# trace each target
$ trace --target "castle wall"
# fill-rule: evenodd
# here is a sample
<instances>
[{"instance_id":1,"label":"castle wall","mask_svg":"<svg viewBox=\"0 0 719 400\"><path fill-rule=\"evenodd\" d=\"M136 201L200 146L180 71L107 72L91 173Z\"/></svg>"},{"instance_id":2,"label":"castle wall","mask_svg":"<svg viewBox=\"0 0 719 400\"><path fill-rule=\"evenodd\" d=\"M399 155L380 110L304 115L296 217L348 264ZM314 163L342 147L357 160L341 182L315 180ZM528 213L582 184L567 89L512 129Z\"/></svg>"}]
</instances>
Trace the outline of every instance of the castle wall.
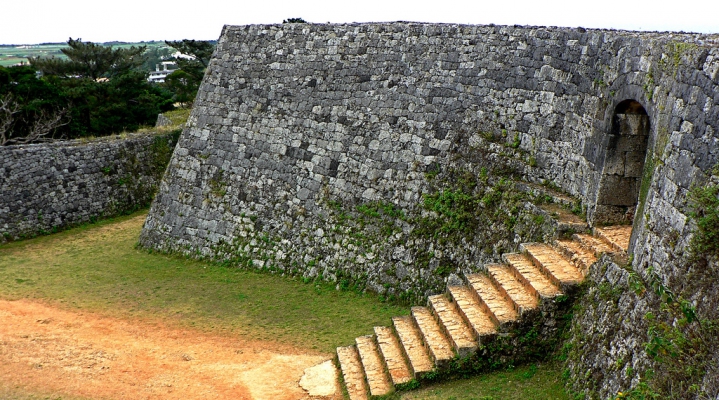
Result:
<instances>
[{"instance_id":1,"label":"castle wall","mask_svg":"<svg viewBox=\"0 0 719 400\"><path fill-rule=\"evenodd\" d=\"M143 207L151 202L177 139L174 134L137 134L127 138L111 137L88 141L77 140L28 145L0 146L0 242L50 232L70 226L91 221L97 218L116 216Z\"/></svg>"},{"instance_id":2,"label":"castle wall","mask_svg":"<svg viewBox=\"0 0 719 400\"><path fill-rule=\"evenodd\" d=\"M439 289L465 271L477 270L521 241L542 239L553 232L528 228L535 210L526 204L527 197L508 198L512 188L501 181L503 170L510 179L553 185L582 201L589 218L593 219L616 105L631 98L645 107L650 123L648 146L634 226L631 249L636 273L647 279L647 268L655 264L665 282L679 292L685 289L680 277L687 272L677 258L687 247L694 226L688 217L687 194L691 186L705 183L719 158L719 52L717 35L646 33L557 28L390 23L337 25L305 24L226 26L197 97L196 103L150 212L140 242L147 247L199 256L311 279L320 278L344 283L362 281L372 290L400 295L410 290L423 295ZM469 197L486 206L499 193L497 209L516 207L518 212L506 211L505 220L490 220L467 227L440 208L450 193L456 200L464 183ZM621 330L604 326L609 341L626 341L626 351L646 359L637 336L642 327ZM441 218L458 224L439 225L436 236L420 232ZM643 304L639 298L623 303L624 312ZM716 279L694 297L715 291ZM599 382L621 382L608 373Z\"/></svg>"}]
</instances>

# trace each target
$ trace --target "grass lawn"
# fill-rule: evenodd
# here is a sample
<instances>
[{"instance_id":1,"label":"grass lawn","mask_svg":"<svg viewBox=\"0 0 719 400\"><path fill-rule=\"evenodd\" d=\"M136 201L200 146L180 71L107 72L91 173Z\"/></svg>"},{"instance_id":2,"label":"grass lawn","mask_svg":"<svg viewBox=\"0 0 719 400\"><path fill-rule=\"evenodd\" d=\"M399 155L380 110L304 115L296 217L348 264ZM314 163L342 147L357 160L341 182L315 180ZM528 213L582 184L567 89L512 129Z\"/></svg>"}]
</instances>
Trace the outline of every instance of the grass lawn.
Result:
<instances>
[{"instance_id":1,"label":"grass lawn","mask_svg":"<svg viewBox=\"0 0 719 400\"><path fill-rule=\"evenodd\" d=\"M400 394L397 398L405 400L415 399L438 400L556 400L570 399L565 392L561 376L561 367L557 364L544 364L542 365L529 365L518 367L512 370L489 373L469 378L459 379L425 387L418 390Z\"/></svg>"},{"instance_id":2,"label":"grass lawn","mask_svg":"<svg viewBox=\"0 0 719 400\"><path fill-rule=\"evenodd\" d=\"M408 308L379 302L376 296L336 290L333 285L301 282L301 280L231 268L160 254L151 254L135 247L146 211L50 235L0 246L0 299L37 299L66 308L87 310L127 318L159 319L182 326L223 333L244 335L249 338L278 341L331 354L337 346L352 343L356 336L371 333L374 325L388 325L392 316L408 313Z\"/></svg>"}]
</instances>

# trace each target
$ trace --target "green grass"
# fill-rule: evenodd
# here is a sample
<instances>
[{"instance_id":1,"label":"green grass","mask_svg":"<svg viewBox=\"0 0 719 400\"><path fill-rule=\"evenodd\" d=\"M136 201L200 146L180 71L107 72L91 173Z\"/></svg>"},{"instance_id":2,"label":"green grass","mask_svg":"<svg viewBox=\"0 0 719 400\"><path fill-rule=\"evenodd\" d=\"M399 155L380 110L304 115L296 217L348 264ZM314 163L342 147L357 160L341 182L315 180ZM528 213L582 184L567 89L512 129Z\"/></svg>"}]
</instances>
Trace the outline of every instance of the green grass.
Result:
<instances>
[{"instance_id":1,"label":"green grass","mask_svg":"<svg viewBox=\"0 0 719 400\"><path fill-rule=\"evenodd\" d=\"M481 375L474 377L446 382L393 396L404 400L415 399L430 400L434 399L451 400L514 400L518 399L529 400L555 400L569 399L564 390L561 375L561 366L553 364L531 365L518 367L510 371L500 371Z\"/></svg>"},{"instance_id":2,"label":"green grass","mask_svg":"<svg viewBox=\"0 0 719 400\"><path fill-rule=\"evenodd\" d=\"M38 56L47 57L51 57L51 56L65 59L66 57L62 52L61 54L60 49L68 45L64 43L62 44L55 44L35 45L27 47L23 46L0 45L0 66L8 67L17 64L21 62L28 63L28 58Z\"/></svg>"},{"instance_id":3,"label":"green grass","mask_svg":"<svg viewBox=\"0 0 719 400\"><path fill-rule=\"evenodd\" d=\"M336 346L352 343L356 336L371 333L373 325L389 325L391 316L407 314L408 308L381 303L376 296L336 290L332 285L321 283L304 283L300 280L215 265L146 251L135 248L145 211L129 216L113 219L47 236L11 243L0 246L0 298L11 300L24 298L41 300L64 308L94 311L124 318L159 319L181 326L219 333L238 334L248 338L286 343L325 353L333 353Z\"/></svg>"}]
</instances>

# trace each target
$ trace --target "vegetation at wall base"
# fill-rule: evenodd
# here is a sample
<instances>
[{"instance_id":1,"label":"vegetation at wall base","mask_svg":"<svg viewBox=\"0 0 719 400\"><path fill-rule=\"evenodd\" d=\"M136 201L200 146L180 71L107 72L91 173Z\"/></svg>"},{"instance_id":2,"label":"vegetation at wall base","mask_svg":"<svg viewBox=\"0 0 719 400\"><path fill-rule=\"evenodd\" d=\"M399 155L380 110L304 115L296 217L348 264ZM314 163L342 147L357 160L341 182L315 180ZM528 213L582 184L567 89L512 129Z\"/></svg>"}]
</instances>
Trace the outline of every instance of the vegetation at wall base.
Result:
<instances>
[{"instance_id":1,"label":"vegetation at wall base","mask_svg":"<svg viewBox=\"0 0 719 400\"><path fill-rule=\"evenodd\" d=\"M713 353L718 345L719 327L719 320L700 318L695 307L687 300L680 295L676 294L663 283L660 277L651 266L648 271L649 278L645 280L635 275L633 289L637 295L653 297L658 305L656 312L648 311L644 317L647 322L647 340L644 344L644 349L653 363L653 368L635 372L640 379L638 384L629 390L618 392L615 398L640 400L649 399L684 399L705 398L706 394L700 391L701 381L711 365Z\"/></svg>"},{"instance_id":2,"label":"vegetation at wall base","mask_svg":"<svg viewBox=\"0 0 719 400\"><path fill-rule=\"evenodd\" d=\"M719 345L719 313L711 302L696 301L694 294L705 292L718 272L716 263L689 263L699 268L690 268L683 286L674 291L663 280L658 267L650 267L642 274L635 272L631 260L621 268L628 272L627 277L614 283L606 281L592 287L577 303L577 314L595 313L599 304L612 305L603 312L619 312L618 304L639 303L644 311L642 317L632 325L637 339L643 345L641 358L646 357L647 363L636 363L636 357L631 363L619 356L610 368L625 377L623 388L612 394L611 399L631 399L635 400L664 399L682 400L711 398L701 387L706 374L717 374L715 352ZM605 374L605 370L587 370L586 375L567 369L565 377L570 394L577 398L598 398L597 374ZM580 365L579 359L587 352L585 347L605 338L604 333L594 331L591 338L575 324L571 330L563 353L569 364ZM719 387L709 385L704 389L716 391ZM604 276L606 271L595 271L595 276ZM622 354L619 347L616 354Z\"/></svg>"}]
</instances>

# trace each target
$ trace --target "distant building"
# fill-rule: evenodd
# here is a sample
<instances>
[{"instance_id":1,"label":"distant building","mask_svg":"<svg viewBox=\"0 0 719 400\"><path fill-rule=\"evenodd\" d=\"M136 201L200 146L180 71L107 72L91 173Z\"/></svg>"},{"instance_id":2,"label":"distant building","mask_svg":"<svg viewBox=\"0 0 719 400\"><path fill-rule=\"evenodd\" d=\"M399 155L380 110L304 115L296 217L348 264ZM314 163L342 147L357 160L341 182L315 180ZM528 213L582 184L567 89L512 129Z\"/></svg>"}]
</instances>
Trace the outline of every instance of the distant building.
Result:
<instances>
[{"instance_id":1,"label":"distant building","mask_svg":"<svg viewBox=\"0 0 719 400\"><path fill-rule=\"evenodd\" d=\"M160 64L156 64L156 70L149 73L147 80L150 82L159 83L163 83L168 75L177 70L177 66L176 62L172 61L164 61Z\"/></svg>"}]
</instances>

